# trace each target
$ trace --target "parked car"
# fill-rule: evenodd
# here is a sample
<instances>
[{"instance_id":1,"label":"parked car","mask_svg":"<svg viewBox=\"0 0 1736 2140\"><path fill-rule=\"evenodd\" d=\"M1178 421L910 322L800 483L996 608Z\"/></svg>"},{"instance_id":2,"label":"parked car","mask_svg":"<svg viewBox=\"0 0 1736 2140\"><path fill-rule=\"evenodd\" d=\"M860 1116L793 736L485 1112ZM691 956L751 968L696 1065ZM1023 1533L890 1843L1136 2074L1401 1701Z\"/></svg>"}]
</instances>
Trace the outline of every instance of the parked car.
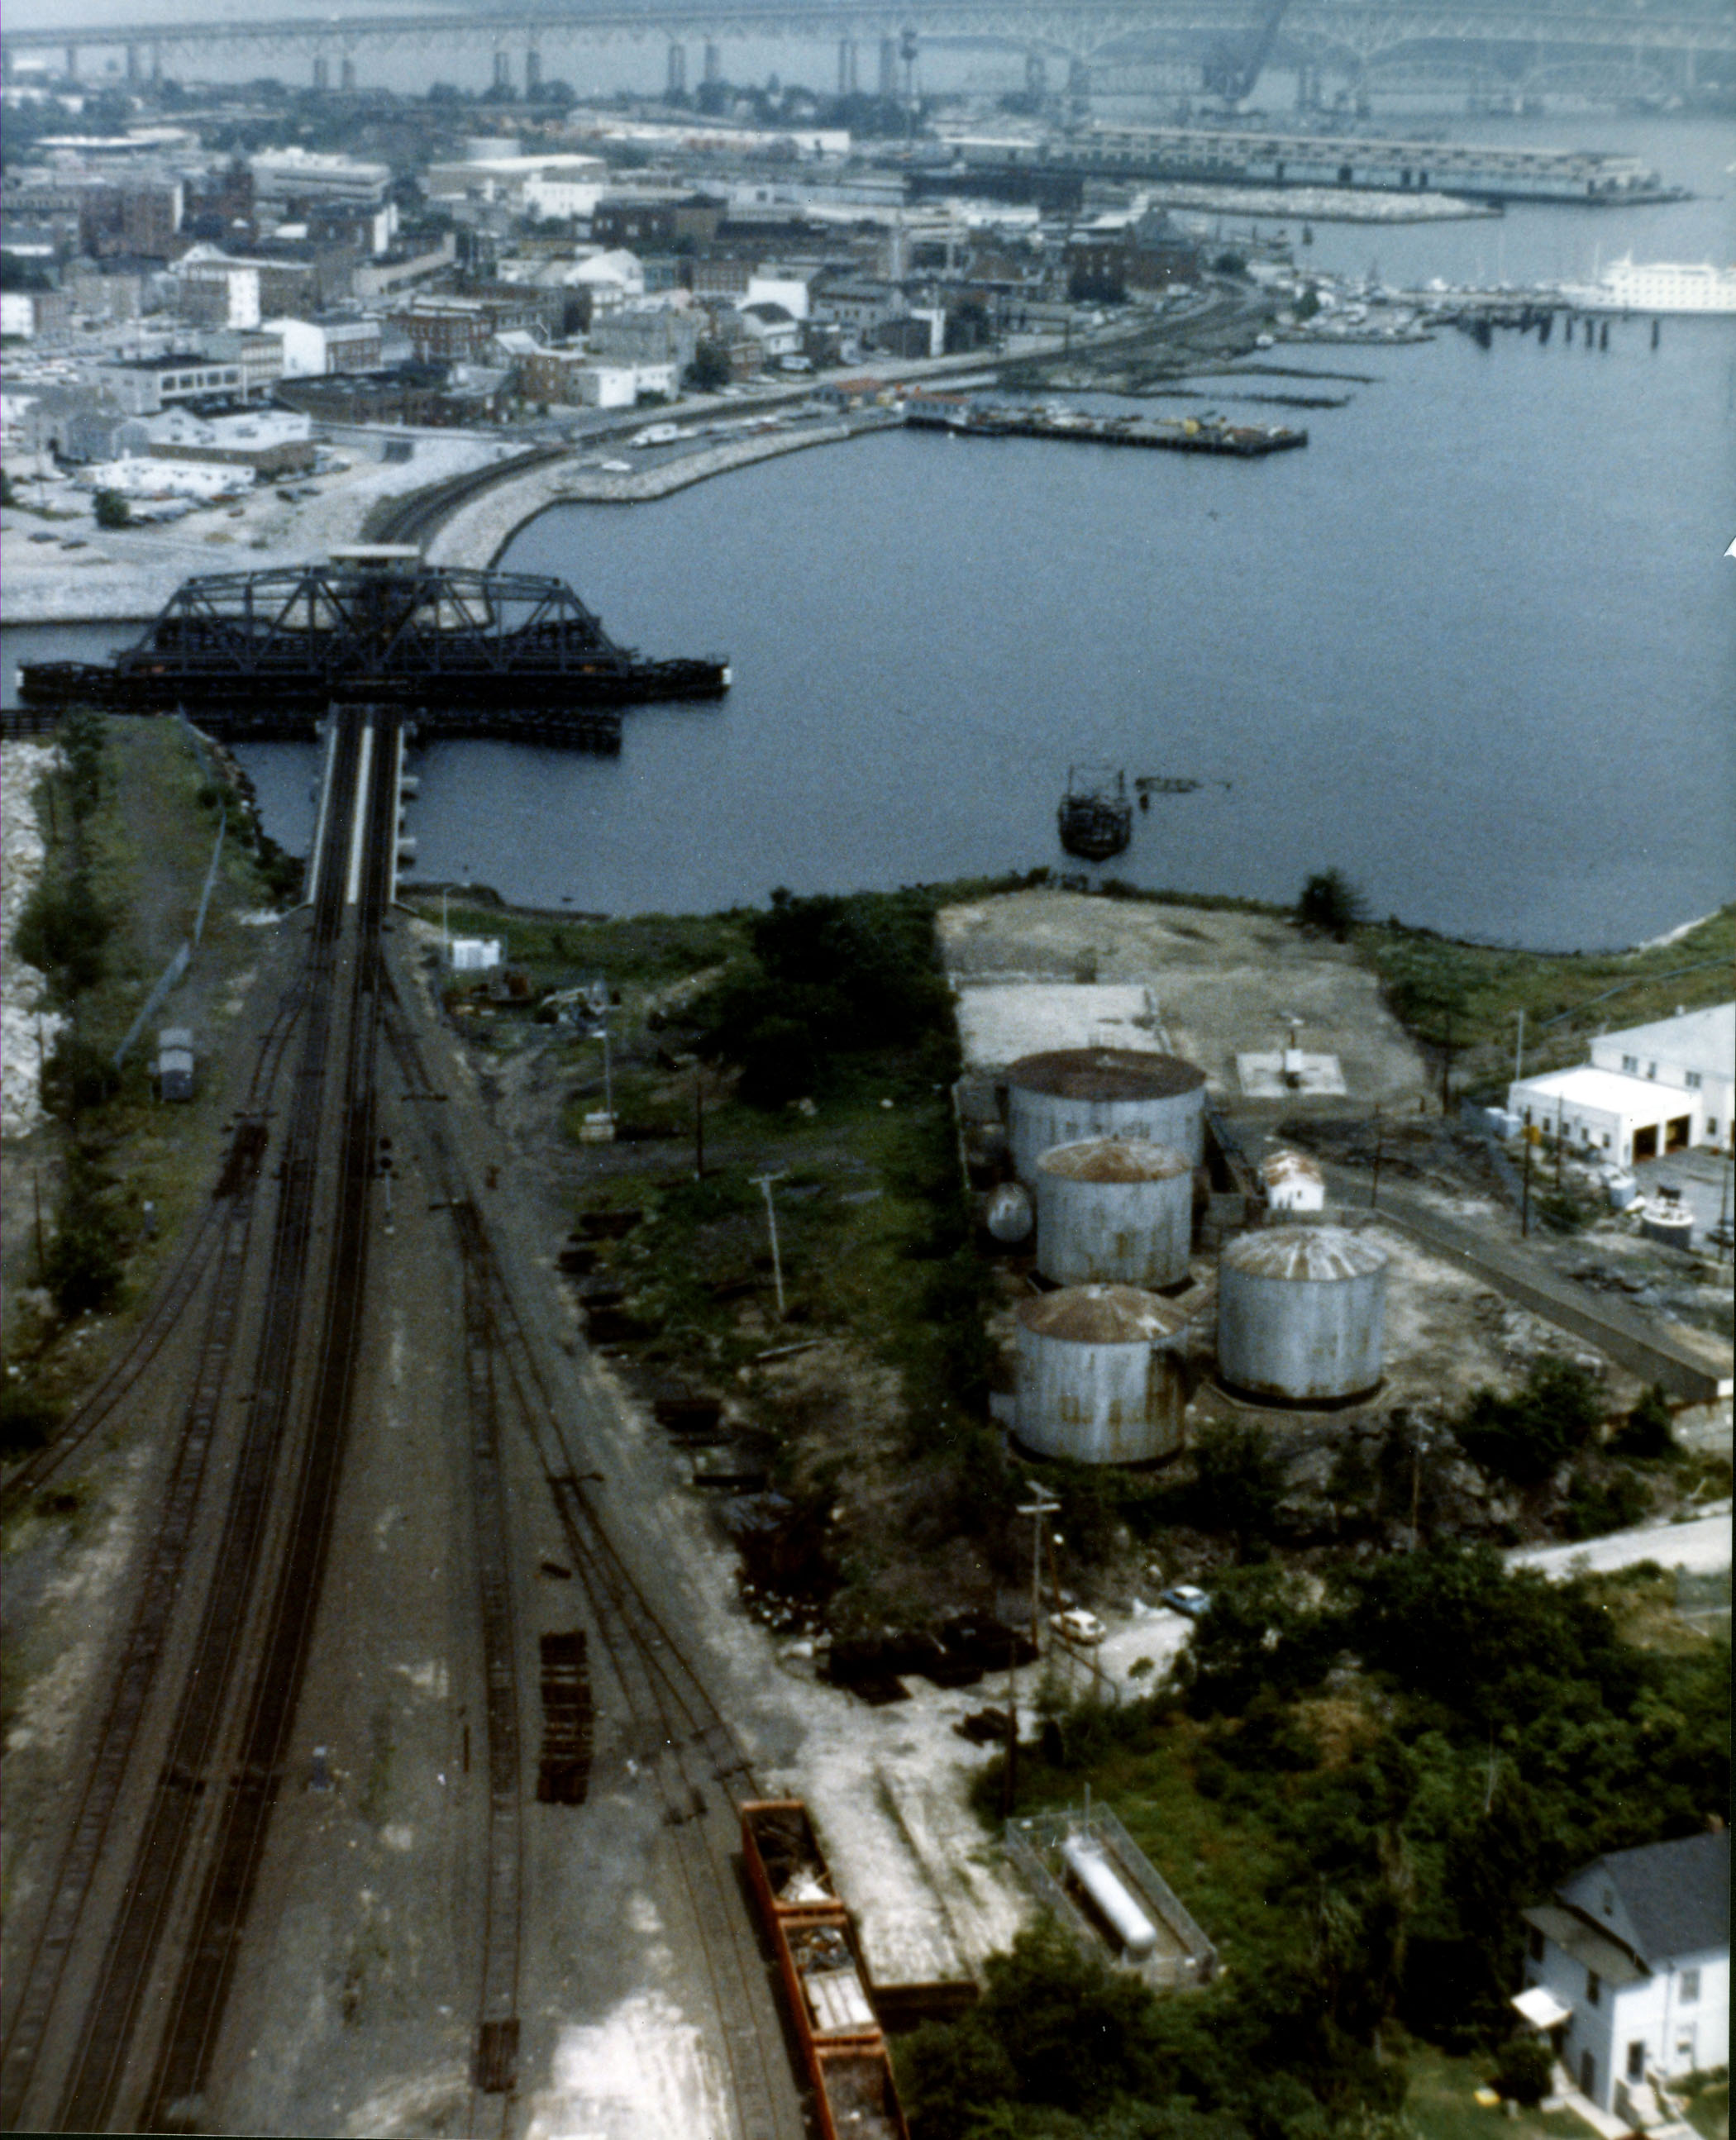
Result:
<instances>
[{"instance_id":1,"label":"parked car","mask_svg":"<svg viewBox=\"0 0 1736 2140\"><path fill-rule=\"evenodd\" d=\"M1075 1607L1051 1614L1050 1627L1066 1641L1080 1647L1094 1647L1104 1642L1106 1632L1104 1624L1097 1616L1087 1610Z\"/></svg>"},{"instance_id":2,"label":"parked car","mask_svg":"<svg viewBox=\"0 0 1736 2140\"><path fill-rule=\"evenodd\" d=\"M1197 1586L1184 1583L1173 1586L1161 1593L1159 1602L1174 1612L1193 1618L1202 1617L1209 1610L1211 1603L1209 1595Z\"/></svg>"}]
</instances>

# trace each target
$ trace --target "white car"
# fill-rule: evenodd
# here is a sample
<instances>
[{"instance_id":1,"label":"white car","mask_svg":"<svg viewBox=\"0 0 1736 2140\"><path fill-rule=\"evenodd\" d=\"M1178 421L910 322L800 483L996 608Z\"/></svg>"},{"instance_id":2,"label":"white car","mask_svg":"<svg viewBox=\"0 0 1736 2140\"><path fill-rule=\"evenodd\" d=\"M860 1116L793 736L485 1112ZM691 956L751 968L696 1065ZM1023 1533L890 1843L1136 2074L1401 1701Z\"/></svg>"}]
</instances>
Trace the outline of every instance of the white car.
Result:
<instances>
[{"instance_id":1,"label":"white car","mask_svg":"<svg viewBox=\"0 0 1736 2140\"><path fill-rule=\"evenodd\" d=\"M1050 1615L1050 1628L1065 1641L1079 1647L1095 1647L1104 1640L1107 1631L1099 1618L1088 1610L1075 1607Z\"/></svg>"}]
</instances>

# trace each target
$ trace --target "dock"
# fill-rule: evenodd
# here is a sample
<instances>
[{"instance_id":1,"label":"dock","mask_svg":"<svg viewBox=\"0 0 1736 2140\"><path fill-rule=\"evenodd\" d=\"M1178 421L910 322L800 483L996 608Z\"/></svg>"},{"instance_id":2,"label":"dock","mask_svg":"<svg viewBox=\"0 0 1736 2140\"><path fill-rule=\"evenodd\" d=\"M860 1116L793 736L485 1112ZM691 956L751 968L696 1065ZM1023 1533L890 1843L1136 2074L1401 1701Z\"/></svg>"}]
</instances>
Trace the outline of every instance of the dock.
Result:
<instances>
[{"instance_id":1,"label":"dock","mask_svg":"<svg viewBox=\"0 0 1736 2140\"><path fill-rule=\"evenodd\" d=\"M911 427L977 438L1021 437L1248 459L1304 447L1308 444L1308 431L1281 426L1232 423L1217 416L1168 419L1143 415L1104 416L1077 411L914 397L907 404L905 421Z\"/></svg>"}]
</instances>

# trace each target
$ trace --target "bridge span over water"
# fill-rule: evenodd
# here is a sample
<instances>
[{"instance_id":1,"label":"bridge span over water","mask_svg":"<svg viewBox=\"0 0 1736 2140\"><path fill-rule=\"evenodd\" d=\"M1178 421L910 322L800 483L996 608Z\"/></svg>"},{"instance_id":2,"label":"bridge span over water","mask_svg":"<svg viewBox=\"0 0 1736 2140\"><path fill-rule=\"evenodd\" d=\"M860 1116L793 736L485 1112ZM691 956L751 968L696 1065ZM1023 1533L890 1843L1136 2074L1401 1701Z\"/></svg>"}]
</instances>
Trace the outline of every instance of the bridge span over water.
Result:
<instances>
[{"instance_id":1,"label":"bridge span over water","mask_svg":"<svg viewBox=\"0 0 1736 2140\"><path fill-rule=\"evenodd\" d=\"M316 87L355 86L358 56L370 52L469 48L493 53L496 84L512 86L518 64L533 91L558 52L647 42L668 47L670 86L686 87L687 46L701 48L706 79L718 78L726 42L772 39L836 45L838 86L894 95L908 87L910 59L922 42L982 42L1025 52L1033 62L1061 61L1079 90L1168 61L1197 66L1227 51L1259 49L1279 61L1363 74L1375 67L1444 68L1519 82L1553 64L1614 64L1689 86L1699 58L1736 55L1736 7L1722 0L647 0L647 5L596 4L592 0L384 12L140 18L135 22L0 32L0 56L8 71L31 55L57 54L70 73L122 55L128 79L195 68L224 53L310 63Z\"/></svg>"}]
</instances>

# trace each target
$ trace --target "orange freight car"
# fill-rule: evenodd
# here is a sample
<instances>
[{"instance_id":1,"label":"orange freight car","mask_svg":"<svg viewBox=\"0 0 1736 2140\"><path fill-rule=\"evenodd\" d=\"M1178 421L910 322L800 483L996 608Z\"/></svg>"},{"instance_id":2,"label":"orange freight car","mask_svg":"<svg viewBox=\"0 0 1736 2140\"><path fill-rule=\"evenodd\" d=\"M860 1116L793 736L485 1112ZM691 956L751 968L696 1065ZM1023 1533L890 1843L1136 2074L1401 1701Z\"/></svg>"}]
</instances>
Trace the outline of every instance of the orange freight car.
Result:
<instances>
[{"instance_id":1,"label":"orange freight car","mask_svg":"<svg viewBox=\"0 0 1736 2140\"><path fill-rule=\"evenodd\" d=\"M815 2094L823 2140L909 2140L885 2040L869 1997L867 1975L852 1924L801 1801L750 1802L742 1814L744 1853L751 1887L775 1951L785 1994Z\"/></svg>"}]
</instances>

